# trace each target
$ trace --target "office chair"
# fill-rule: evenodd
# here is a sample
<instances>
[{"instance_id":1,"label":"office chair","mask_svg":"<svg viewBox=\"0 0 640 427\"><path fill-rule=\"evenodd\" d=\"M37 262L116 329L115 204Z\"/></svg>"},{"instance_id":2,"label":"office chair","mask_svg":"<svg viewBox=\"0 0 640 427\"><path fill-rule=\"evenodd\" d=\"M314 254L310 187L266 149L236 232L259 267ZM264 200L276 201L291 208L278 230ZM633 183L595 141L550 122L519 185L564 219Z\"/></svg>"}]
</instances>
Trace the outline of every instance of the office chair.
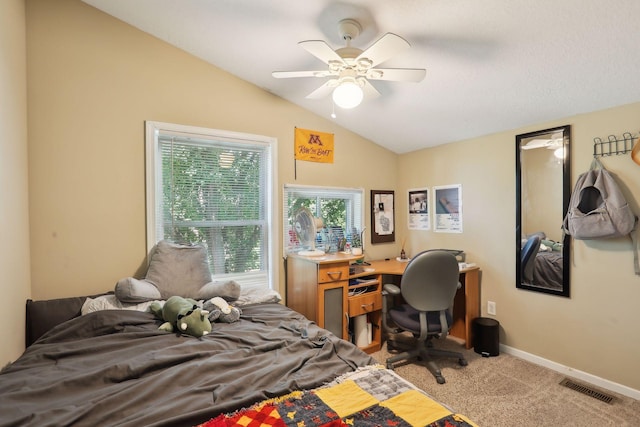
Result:
<instances>
[{"instance_id":1,"label":"office chair","mask_svg":"<svg viewBox=\"0 0 640 427\"><path fill-rule=\"evenodd\" d=\"M533 273L536 256L540 248L541 238L538 234L530 236L521 250L521 279L522 283L533 284Z\"/></svg>"},{"instance_id":2,"label":"office chair","mask_svg":"<svg viewBox=\"0 0 640 427\"><path fill-rule=\"evenodd\" d=\"M399 361L416 359L426 361L426 366L440 385L446 382L437 364L432 360L432 356L456 357L460 366L466 366L467 362L462 353L458 352L433 349L432 337L446 337L452 323L451 310L457 289L461 286L459 282L459 267L455 256L450 253L439 250L421 252L409 262L401 279L400 288L392 284L384 284L383 289L383 328L388 334L387 349L400 348L407 351L387 359L386 364L388 369L393 369L393 364ZM409 346L396 340L394 336L403 332L408 330L415 338ZM388 309L388 300L393 300L400 294L406 303ZM388 324L389 318L396 327Z\"/></svg>"}]
</instances>

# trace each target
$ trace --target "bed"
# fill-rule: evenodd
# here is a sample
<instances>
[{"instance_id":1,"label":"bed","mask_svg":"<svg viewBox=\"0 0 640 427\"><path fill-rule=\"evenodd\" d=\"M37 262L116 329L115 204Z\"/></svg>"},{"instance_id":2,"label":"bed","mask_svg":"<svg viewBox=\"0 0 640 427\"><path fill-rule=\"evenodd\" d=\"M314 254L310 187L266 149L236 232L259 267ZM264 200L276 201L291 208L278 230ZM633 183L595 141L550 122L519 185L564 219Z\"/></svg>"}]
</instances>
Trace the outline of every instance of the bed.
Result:
<instances>
[{"instance_id":1,"label":"bed","mask_svg":"<svg viewBox=\"0 0 640 427\"><path fill-rule=\"evenodd\" d=\"M286 410L271 423L265 420L262 425L291 425L295 418L288 417L286 409L297 403L308 409L310 401L323 394L331 396L334 402L353 402L356 395L374 395L376 400L353 406L347 412L330 404L321 413L334 415L333 426L345 417L368 417L373 410L386 412L382 417L399 425L408 425L402 408L415 407L417 402L430 413L429 425L474 425L467 420L444 407L391 372L376 366L373 359L353 345L320 328L300 314L277 302L248 303L241 306L242 314L239 321L232 323L214 323L211 334L198 338L158 330L160 321L147 311L127 309L80 310L91 298L82 297L47 301L31 301L27 303L27 349L18 360L4 368L0 374L0 426L61 426L65 425L158 426L234 425L240 415L248 416L268 408L273 416L278 413L277 406ZM365 386L367 376L372 384L389 384L385 391L374 393ZM424 416L411 411L418 420L428 420ZM389 398L396 402L397 410L388 403ZM423 406L424 398L434 406Z\"/></svg>"},{"instance_id":2,"label":"bed","mask_svg":"<svg viewBox=\"0 0 640 427\"><path fill-rule=\"evenodd\" d=\"M563 290L563 244L553 240L547 239L546 235L542 230L528 235L521 240L521 247L524 251L527 242L535 255L527 264L523 266L523 280L530 280L532 286L558 291ZM536 248L536 239L540 239L537 242Z\"/></svg>"},{"instance_id":3,"label":"bed","mask_svg":"<svg viewBox=\"0 0 640 427\"><path fill-rule=\"evenodd\" d=\"M536 255L533 273L533 282L535 286L560 291L563 289L563 256L562 252L556 251L546 251L544 252L540 252Z\"/></svg>"}]
</instances>

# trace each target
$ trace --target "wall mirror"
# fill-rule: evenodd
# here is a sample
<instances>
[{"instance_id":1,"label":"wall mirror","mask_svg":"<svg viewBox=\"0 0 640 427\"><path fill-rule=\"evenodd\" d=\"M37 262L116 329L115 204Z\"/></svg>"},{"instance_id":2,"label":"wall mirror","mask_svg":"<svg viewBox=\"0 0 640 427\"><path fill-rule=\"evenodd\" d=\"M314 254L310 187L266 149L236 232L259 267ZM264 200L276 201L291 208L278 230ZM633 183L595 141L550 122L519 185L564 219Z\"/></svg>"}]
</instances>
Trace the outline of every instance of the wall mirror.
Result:
<instances>
[{"instance_id":1,"label":"wall mirror","mask_svg":"<svg viewBox=\"0 0 640 427\"><path fill-rule=\"evenodd\" d=\"M569 297L570 286L569 267L570 236L563 236L561 226L569 204L571 190L570 173L570 125L523 134L516 136L516 287L523 289L562 296Z\"/></svg>"}]
</instances>

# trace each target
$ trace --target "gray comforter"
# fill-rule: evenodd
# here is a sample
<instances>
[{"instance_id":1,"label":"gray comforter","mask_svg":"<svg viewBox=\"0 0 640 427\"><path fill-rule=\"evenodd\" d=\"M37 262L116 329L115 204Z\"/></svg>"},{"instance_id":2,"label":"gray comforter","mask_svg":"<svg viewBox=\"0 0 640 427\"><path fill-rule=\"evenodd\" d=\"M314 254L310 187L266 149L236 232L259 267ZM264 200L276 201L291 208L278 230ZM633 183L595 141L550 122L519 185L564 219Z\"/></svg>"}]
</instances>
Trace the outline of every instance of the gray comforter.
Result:
<instances>
[{"instance_id":1,"label":"gray comforter","mask_svg":"<svg viewBox=\"0 0 640 427\"><path fill-rule=\"evenodd\" d=\"M533 276L533 284L536 286L557 291L561 291L563 288L563 254L560 252L553 251L555 252L538 252L535 260Z\"/></svg>"},{"instance_id":2,"label":"gray comforter","mask_svg":"<svg viewBox=\"0 0 640 427\"><path fill-rule=\"evenodd\" d=\"M370 357L351 344L318 327L299 314L279 304L244 306L241 321L232 324L215 323L212 333L200 339L157 330L159 323L150 313L111 310L92 313L68 321L52 329L27 349L19 359L0 372L0 426L26 425L49 426L82 425L104 426L195 425L222 413L245 407L255 402L296 390L316 387L343 373L374 362ZM307 328L308 339L301 335L302 328Z\"/></svg>"}]
</instances>

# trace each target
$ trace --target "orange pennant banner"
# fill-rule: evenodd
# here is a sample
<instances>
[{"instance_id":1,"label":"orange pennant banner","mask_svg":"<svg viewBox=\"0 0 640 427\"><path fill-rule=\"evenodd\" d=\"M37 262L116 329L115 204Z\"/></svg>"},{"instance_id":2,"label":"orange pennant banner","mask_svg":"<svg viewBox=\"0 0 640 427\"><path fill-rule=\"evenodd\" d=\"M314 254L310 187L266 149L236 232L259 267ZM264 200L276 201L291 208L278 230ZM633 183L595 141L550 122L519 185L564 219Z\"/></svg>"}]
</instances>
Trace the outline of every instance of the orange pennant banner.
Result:
<instances>
[{"instance_id":1,"label":"orange pennant banner","mask_svg":"<svg viewBox=\"0 0 640 427\"><path fill-rule=\"evenodd\" d=\"M334 134L298 128L295 128L295 159L314 162L329 163L333 163L334 149Z\"/></svg>"}]
</instances>

